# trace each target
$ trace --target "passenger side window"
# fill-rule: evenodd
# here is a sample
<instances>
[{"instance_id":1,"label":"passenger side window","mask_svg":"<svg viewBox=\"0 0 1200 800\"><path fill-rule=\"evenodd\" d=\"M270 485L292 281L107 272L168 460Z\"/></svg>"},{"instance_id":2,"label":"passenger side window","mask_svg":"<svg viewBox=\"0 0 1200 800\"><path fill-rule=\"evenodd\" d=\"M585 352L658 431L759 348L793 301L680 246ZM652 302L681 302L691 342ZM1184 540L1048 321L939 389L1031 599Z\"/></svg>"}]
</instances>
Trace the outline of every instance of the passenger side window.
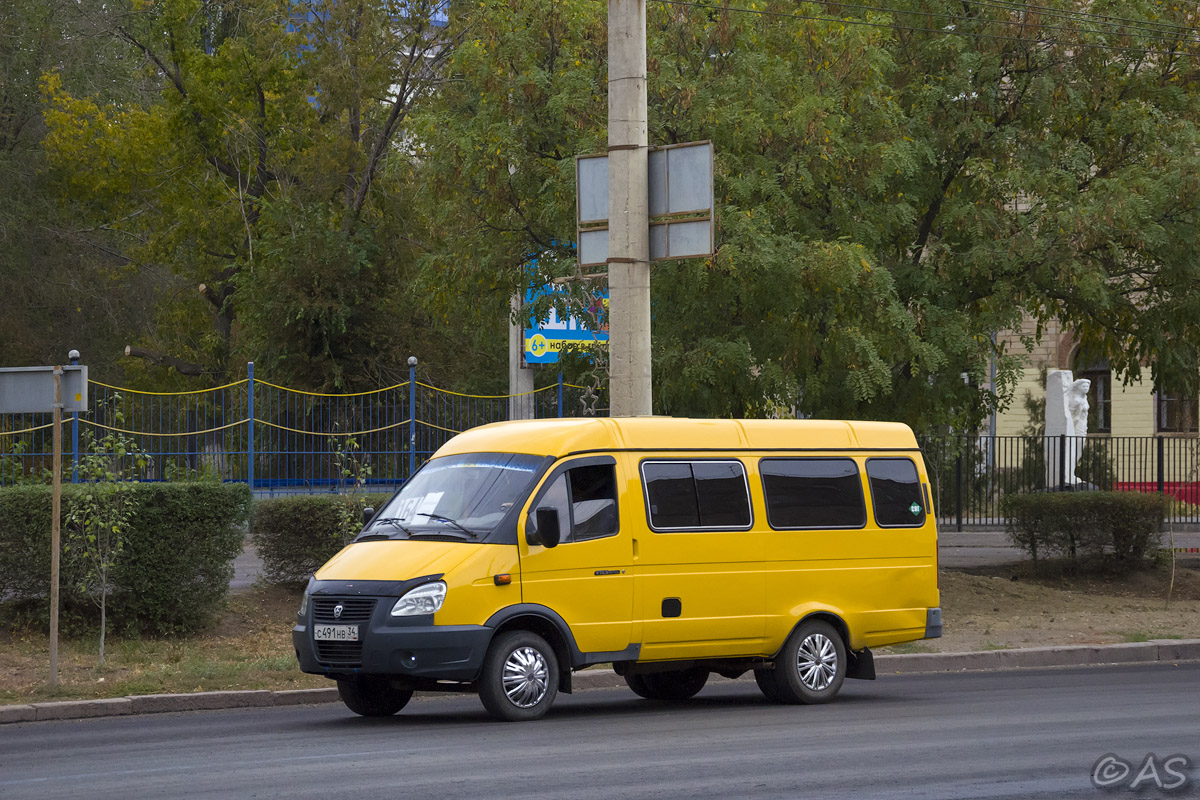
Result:
<instances>
[{"instance_id":1,"label":"passenger side window","mask_svg":"<svg viewBox=\"0 0 1200 800\"><path fill-rule=\"evenodd\" d=\"M573 525L572 542L612 535L618 533L618 519L615 475L613 465L598 464L570 469L567 474L570 482Z\"/></svg>"},{"instance_id":2,"label":"passenger side window","mask_svg":"<svg viewBox=\"0 0 1200 800\"><path fill-rule=\"evenodd\" d=\"M867 460L866 467L871 491L876 523L882 527L918 527L924 525L926 513L922 498L919 476L914 462L907 458L872 458Z\"/></svg>"},{"instance_id":3,"label":"passenger side window","mask_svg":"<svg viewBox=\"0 0 1200 800\"><path fill-rule=\"evenodd\" d=\"M759 461L759 469L762 477L768 521L771 527L777 529L826 528L863 528L866 523L866 512L859 467L851 458L770 458Z\"/></svg>"},{"instance_id":4,"label":"passenger side window","mask_svg":"<svg viewBox=\"0 0 1200 800\"><path fill-rule=\"evenodd\" d=\"M659 531L708 529L747 529L752 521L745 468L740 461L703 460L699 461L648 461L642 463L641 468L651 528Z\"/></svg>"},{"instance_id":5,"label":"passenger side window","mask_svg":"<svg viewBox=\"0 0 1200 800\"><path fill-rule=\"evenodd\" d=\"M568 470L559 475L545 492L530 515L527 525L535 525L537 508L557 508L562 534L561 543L577 542L614 535L619 531L616 491L615 468L610 464L592 464Z\"/></svg>"}]
</instances>

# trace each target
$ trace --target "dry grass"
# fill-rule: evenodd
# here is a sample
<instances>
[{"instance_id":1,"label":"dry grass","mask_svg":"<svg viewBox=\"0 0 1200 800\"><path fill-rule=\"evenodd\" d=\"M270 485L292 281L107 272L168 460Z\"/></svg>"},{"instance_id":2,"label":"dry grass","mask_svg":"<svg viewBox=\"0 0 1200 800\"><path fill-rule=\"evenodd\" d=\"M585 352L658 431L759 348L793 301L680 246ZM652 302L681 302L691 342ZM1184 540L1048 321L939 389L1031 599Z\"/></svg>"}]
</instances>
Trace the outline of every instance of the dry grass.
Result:
<instances>
[{"instance_id":1,"label":"dry grass","mask_svg":"<svg viewBox=\"0 0 1200 800\"><path fill-rule=\"evenodd\" d=\"M25 629L0 629L0 704L63 699L105 698L139 694L225 690L310 688L330 685L326 679L299 672L291 643L291 622L299 603L299 594L270 587L232 593L218 626L203 635L178 639L123 639L110 635L106 648L106 665L97 667L97 638L60 641L60 684L54 689L48 685L49 642L46 634Z\"/></svg>"},{"instance_id":2,"label":"dry grass","mask_svg":"<svg viewBox=\"0 0 1200 800\"><path fill-rule=\"evenodd\" d=\"M1034 575L1027 564L960 571L946 570L941 573L944 637L884 650L880 652L952 652L1053 645L1104 644L1167 638L1200 638L1200 574L1194 561L1177 569L1173 599L1168 609L1165 604L1170 569L1150 569L1119 577L1076 576L1053 565Z\"/></svg>"}]
</instances>

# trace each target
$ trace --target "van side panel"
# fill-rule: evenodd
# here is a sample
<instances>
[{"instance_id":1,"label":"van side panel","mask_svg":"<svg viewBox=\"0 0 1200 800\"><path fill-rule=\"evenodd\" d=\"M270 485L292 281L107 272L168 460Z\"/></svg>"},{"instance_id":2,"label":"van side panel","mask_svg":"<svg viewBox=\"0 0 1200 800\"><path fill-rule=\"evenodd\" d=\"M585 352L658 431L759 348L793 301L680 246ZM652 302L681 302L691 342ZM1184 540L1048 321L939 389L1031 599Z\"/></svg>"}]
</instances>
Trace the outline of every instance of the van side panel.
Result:
<instances>
[{"instance_id":1,"label":"van side panel","mask_svg":"<svg viewBox=\"0 0 1200 800\"><path fill-rule=\"evenodd\" d=\"M642 460L690 458L678 453L625 453L623 473L632 478L623 487L621 514L638 532L635 550L634 572L638 602L635 630L640 622L642 647L639 660L645 661L707 657L753 656L762 653L764 632L763 609L765 588L760 538L752 530L710 530L658 532L651 530L639 467ZM751 470L745 459L724 455L728 459L742 461L750 480ZM758 512L754 509L756 527L759 523Z\"/></svg>"},{"instance_id":2,"label":"van side panel","mask_svg":"<svg viewBox=\"0 0 1200 800\"><path fill-rule=\"evenodd\" d=\"M936 535L932 513L921 528L880 528L875 522L864 466L868 454L853 453L852 458L859 467L867 513L865 527L854 529L772 530L765 519L758 529L763 540L766 599L765 651L772 653L779 649L798 621L808 614L821 610L833 612L846 621L852 650L924 638L927 608L938 606L936 567ZM755 457L756 504L766 511L762 480ZM918 473L923 476L923 466L918 462Z\"/></svg>"},{"instance_id":3,"label":"van side panel","mask_svg":"<svg viewBox=\"0 0 1200 800\"><path fill-rule=\"evenodd\" d=\"M532 493L518 524L518 551L521 562L521 602L545 606L555 611L567 623L578 647L584 653L605 653L623 651L631 644L634 628L634 578L632 571L633 540L642 527L637 517L630 518L624 506L621 487L626 480L622 466L618 461L615 474L618 496L618 533L614 535L582 541L566 541L553 548L529 544L526 535L530 512L541 488L554 479L552 473L543 479L542 487ZM568 508L560 510L560 523L566 525L570 519Z\"/></svg>"}]
</instances>

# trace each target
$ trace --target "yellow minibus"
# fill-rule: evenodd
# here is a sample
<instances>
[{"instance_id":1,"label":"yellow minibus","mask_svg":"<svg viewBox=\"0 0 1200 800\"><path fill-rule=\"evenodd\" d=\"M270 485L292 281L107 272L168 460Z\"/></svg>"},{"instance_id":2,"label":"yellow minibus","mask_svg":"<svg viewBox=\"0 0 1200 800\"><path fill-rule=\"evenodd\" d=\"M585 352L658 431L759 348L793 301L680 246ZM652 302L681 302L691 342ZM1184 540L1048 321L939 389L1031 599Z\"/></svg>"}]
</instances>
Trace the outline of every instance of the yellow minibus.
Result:
<instances>
[{"instance_id":1,"label":"yellow minibus","mask_svg":"<svg viewBox=\"0 0 1200 800\"><path fill-rule=\"evenodd\" d=\"M898 423L801 420L711 420L639 417L564 419L495 423L451 438L378 512L368 508L363 532L315 573L306 589L292 636L302 671L334 678L345 706L363 716L386 716L401 710L415 691L476 691L490 714L504 720L532 720L545 714L558 692L571 692L573 671L609 662L635 693L647 699L679 703L697 694L713 674L733 679L752 671L765 697L780 703L823 703L835 697L845 678L875 678L870 648L941 636L942 627L937 574L937 534L928 476L912 430Z\"/></svg>"}]
</instances>

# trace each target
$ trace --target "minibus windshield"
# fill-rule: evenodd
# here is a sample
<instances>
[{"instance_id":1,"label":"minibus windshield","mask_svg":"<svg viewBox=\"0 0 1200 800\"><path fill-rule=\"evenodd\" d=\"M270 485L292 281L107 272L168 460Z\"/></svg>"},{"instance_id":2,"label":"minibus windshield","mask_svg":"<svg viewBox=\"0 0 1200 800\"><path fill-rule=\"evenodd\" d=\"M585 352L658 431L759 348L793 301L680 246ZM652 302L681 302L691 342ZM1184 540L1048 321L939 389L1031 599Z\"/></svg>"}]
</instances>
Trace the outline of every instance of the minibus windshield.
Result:
<instances>
[{"instance_id":1,"label":"minibus windshield","mask_svg":"<svg viewBox=\"0 0 1200 800\"><path fill-rule=\"evenodd\" d=\"M544 460L538 455L483 453L448 456L432 460L423 466L393 499L377 513L369 529L372 536L386 535L390 538L412 538L443 537L468 541L483 541L497 526L513 506L524 500Z\"/></svg>"}]
</instances>

